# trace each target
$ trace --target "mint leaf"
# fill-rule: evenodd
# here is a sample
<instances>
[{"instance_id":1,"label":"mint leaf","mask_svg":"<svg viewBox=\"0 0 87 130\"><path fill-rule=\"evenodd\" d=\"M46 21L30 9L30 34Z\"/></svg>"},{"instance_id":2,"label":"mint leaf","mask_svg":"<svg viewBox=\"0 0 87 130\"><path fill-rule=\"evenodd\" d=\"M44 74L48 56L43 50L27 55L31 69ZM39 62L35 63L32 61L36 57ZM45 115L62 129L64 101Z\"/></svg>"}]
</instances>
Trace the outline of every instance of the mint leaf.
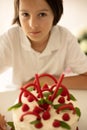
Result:
<instances>
[{"instance_id":1,"label":"mint leaf","mask_svg":"<svg viewBox=\"0 0 87 130\"><path fill-rule=\"evenodd\" d=\"M58 95L62 95L61 94L63 90L64 89L60 88L57 93L57 97Z\"/></svg>"},{"instance_id":2,"label":"mint leaf","mask_svg":"<svg viewBox=\"0 0 87 130\"><path fill-rule=\"evenodd\" d=\"M54 109L59 109L57 108L63 105L64 104L55 104L53 105Z\"/></svg>"},{"instance_id":3,"label":"mint leaf","mask_svg":"<svg viewBox=\"0 0 87 130\"><path fill-rule=\"evenodd\" d=\"M81 112L79 108L77 107L75 107L76 113L79 117L81 116Z\"/></svg>"},{"instance_id":4,"label":"mint leaf","mask_svg":"<svg viewBox=\"0 0 87 130\"><path fill-rule=\"evenodd\" d=\"M33 85L32 87L28 87L27 90L29 91L33 91L34 89Z\"/></svg>"},{"instance_id":5,"label":"mint leaf","mask_svg":"<svg viewBox=\"0 0 87 130\"><path fill-rule=\"evenodd\" d=\"M8 111L13 110L11 109L16 109L20 107L21 107L22 103L18 103L14 105L9 108L8 107Z\"/></svg>"},{"instance_id":6,"label":"mint leaf","mask_svg":"<svg viewBox=\"0 0 87 130\"><path fill-rule=\"evenodd\" d=\"M11 130L15 130L14 123L12 122L7 122L8 126L12 127L11 128Z\"/></svg>"},{"instance_id":7,"label":"mint leaf","mask_svg":"<svg viewBox=\"0 0 87 130\"><path fill-rule=\"evenodd\" d=\"M70 95L70 99L74 101L76 101L76 99L71 93Z\"/></svg>"},{"instance_id":8,"label":"mint leaf","mask_svg":"<svg viewBox=\"0 0 87 130\"><path fill-rule=\"evenodd\" d=\"M43 95L47 98L51 93L52 92L44 92Z\"/></svg>"},{"instance_id":9,"label":"mint leaf","mask_svg":"<svg viewBox=\"0 0 87 130\"><path fill-rule=\"evenodd\" d=\"M47 99L46 98L45 102L50 105L52 105L52 101L51 101Z\"/></svg>"},{"instance_id":10,"label":"mint leaf","mask_svg":"<svg viewBox=\"0 0 87 130\"><path fill-rule=\"evenodd\" d=\"M35 120L31 122L29 123L31 124L37 124L41 121L39 120Z\"/></svg>"},{"instance_id":11,"label":"mint leaf","mask_svg":"<svg viewBox=\"0 0 87 130\"><path fill-rule=\"evenodd\" d=\"M51 101L47 99L41 98L38 102L39 105L42 105L46 103L52 105L52 102Z\"/></svg>"},{"instance_id":12,"label":"mint leaf","mask_svg":"<svg viewBox=\"0 0 87 130\"><path fill-rule=\"evenodd\" d=\"M38 102L39 105L41 105L47 102L44 101L46 100L42 98L41 98Z\"/></svg>"},{"instance_id":13,"label":"mint leaf","mask_svg":"<svg viewBox=\"0 0 87 130\"><path fill-rule=\"evenodd\" d=\"M70 130L71 129L69 125L66 123L62 121L60 121L61 127L66 128L68 130Z\"/></svg>"}]
</instances>

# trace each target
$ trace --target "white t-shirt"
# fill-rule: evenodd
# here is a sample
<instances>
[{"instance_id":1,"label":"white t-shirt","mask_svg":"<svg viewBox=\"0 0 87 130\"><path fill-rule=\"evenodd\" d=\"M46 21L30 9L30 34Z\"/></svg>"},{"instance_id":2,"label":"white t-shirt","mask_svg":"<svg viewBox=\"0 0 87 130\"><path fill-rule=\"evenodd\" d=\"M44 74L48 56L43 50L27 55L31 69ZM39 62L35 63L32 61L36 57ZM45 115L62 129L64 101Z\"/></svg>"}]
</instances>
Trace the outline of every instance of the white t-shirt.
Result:
<instances>
[{"instance_id":1,"label":"white t-shirt","mask_svg":"<svg viewBox=\"0 0 87 130\"><path fill-rule=\"evenodd\" d=\"M31 48L31 43L18 25L14 25L9 29L2 35L0 37L0 72L1 72L5 71L8 67L12 67L13 69L13 82L20 85L24 82L32 78L37 73L41 74L46 72L49 73L56 75L60 75L67 67L70 67L71 68L73 72L80 74L81 73L87 72L87 58L83 52L82 52L76 39L66 28L59 26L58 25L53 27L48 43L45 49L42 53L37 52Z\"/></svg>"}]
</instances>

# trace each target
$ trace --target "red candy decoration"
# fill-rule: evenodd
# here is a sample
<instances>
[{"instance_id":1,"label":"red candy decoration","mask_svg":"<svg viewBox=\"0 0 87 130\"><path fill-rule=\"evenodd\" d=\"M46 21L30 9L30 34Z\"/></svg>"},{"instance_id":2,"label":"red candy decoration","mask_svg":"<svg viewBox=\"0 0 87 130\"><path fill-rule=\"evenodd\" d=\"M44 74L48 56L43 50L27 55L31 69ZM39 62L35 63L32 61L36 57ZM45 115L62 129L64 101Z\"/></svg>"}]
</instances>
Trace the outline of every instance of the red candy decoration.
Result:
<instances>
[{"instance_id":1,"label":"red candy decoration","mask_svg":"<svg viewBox=\"0 0 87 130\"><path fill-rule=\"evenodd\" d=\"M55 99L60 86L61 86L62 81L64 77L64 74L62 74L59 78L59 80L56 85L56 88L52 96L51 101L55 101L53 100Z\"/></svg>"},{"instance_id":2,"label":"red candy decoration","mask_svg":"<svg viewBox=\"0 0 87 130\"><path fill-rule=\"evenodd\" d=\"M73 105L71 104L64 104L64 105L59 107L56 111L59 115L59 113L60 111L68 109L71 110L73 110L73 115L75 113L75 109Z\"/></svg>"}]
</instances>

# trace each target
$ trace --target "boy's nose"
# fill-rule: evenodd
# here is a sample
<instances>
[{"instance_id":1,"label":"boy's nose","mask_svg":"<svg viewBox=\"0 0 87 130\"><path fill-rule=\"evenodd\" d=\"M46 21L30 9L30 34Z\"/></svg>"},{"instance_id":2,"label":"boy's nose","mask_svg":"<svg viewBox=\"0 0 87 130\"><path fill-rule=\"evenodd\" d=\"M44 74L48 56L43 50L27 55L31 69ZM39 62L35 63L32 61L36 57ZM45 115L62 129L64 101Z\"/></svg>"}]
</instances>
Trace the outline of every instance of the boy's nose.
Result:
<instances>
[{"instance_id":1,"label":"boy's nose","mask_svg":"<svg viewBox=\"0 0 87 130\"><path fill-rule=\"evenodd\" d=\"M29 21L29 25L31 28L35 28L38 27L38 20L35 18L30 18Z\"/></svg>"}]
</instances>

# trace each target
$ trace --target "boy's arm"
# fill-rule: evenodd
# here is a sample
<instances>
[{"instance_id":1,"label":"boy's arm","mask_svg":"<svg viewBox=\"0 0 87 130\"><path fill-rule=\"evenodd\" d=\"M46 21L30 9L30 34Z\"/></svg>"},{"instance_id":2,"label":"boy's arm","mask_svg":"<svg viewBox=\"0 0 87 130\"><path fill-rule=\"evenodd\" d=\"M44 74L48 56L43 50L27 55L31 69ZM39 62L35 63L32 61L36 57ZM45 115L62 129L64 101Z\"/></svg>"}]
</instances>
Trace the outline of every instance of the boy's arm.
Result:
<instances>
[{"instance_id":1,"label":"boy's arm","mask_svg":"<svg viewBox=\"0 0 87 130\"><path fill-rule=\"evenodd\" d=\"M85 74L82 74L74 76L65 77L63 81L63 84L69 88L70 89L80 89L87 90L87 73L83 73Z\"/></svg>"},{"instance_id":2,"label":"boy's arm","mask_svg":"<svg viewBox=\"0 0 87 130\"><path fill-rule=\"evenodd\" d=\"M76 89L83 90L81 89L86 90L87 90L87 73L82 74L73 76L70 76L64 77L62 84L63 84L69 89ZM41 82L45 82L49 83L49 85L53 84L53 82L50 78L46 77L44 78L43 79L42 77ZM58 80L59 78L59 76L53 76Z\"/></svg>"},{"instance_id":3,"label":"boy's arm","mask_svg":"<svg viewBox=\"0 0 87 130\"><path fill-rule=\"evenodd\" d=\"M87 90L87 73L82 74L73 76L70 76L64 77L62 84L63 84L69 89L74 89L83 90ZM47 77L43 77L41 78L40 79L40 83L44 84L45 83L49 84L47 85L52 85L54 82L51 78ZM24 83L23 85L31 82L35 80L34 79L33 77L32 79ZM59 76L53 76L58 80L59 78Z\"/></svg>"}]
</instances>

